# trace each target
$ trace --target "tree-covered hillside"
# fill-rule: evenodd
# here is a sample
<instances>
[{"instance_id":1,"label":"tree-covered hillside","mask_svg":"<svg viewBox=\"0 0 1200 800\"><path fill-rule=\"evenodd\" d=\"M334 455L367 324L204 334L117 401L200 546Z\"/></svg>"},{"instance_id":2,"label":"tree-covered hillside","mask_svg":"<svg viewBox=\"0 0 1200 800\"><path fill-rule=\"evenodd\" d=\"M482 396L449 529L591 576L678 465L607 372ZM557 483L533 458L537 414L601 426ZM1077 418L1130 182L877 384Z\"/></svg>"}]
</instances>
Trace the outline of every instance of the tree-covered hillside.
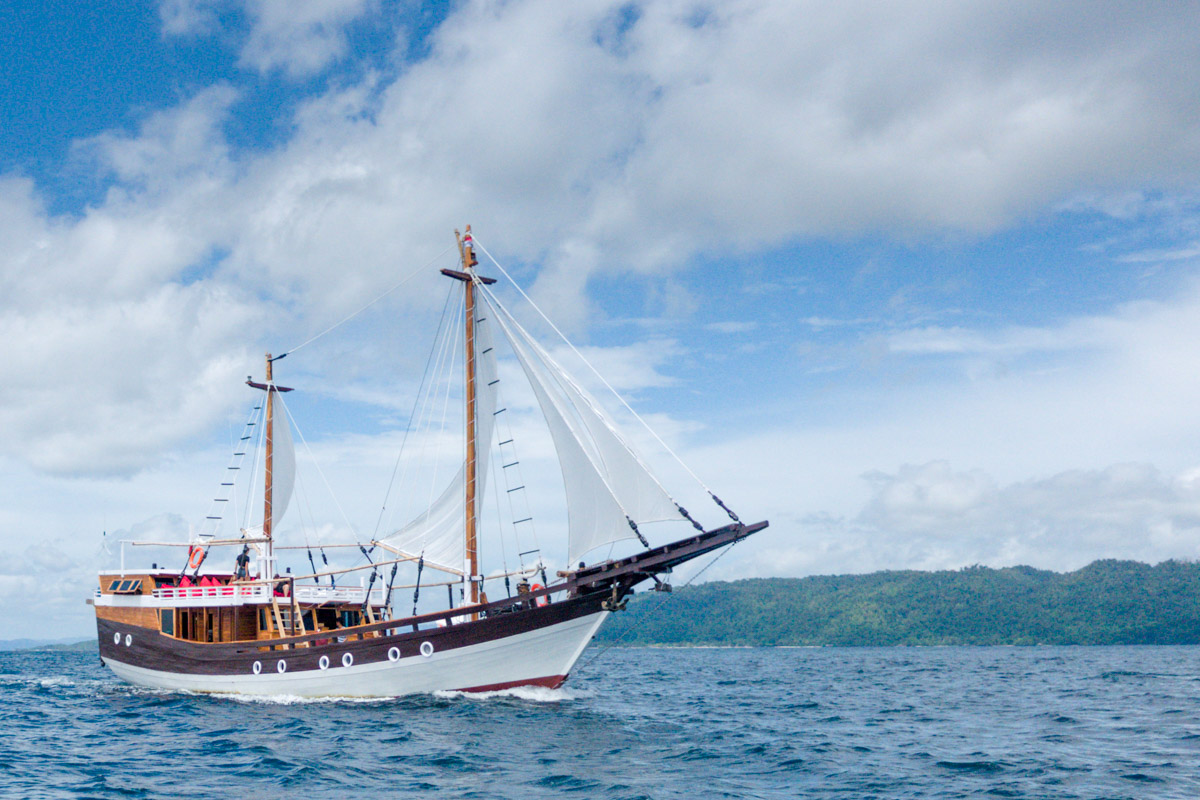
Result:
<instances>
[{"instance_id":1,"label":"tree-covered hillside","mask_svg":"<svg viewBox=\"0 0 1200 800\"><path fill-rule=\"evenodd\" d=\"M1200 563L1169 561L1153 566L1131 561L1101 560L1066 575L1022 566L1002 569L975 567L940 572L892 571L862 575L818 576L799 579L759 579L709 583L680 589L672 595L641 593L601 628L598 641L631 644L806 645L1189 644L1200 644Z\"/></svg>"}]
</instances>

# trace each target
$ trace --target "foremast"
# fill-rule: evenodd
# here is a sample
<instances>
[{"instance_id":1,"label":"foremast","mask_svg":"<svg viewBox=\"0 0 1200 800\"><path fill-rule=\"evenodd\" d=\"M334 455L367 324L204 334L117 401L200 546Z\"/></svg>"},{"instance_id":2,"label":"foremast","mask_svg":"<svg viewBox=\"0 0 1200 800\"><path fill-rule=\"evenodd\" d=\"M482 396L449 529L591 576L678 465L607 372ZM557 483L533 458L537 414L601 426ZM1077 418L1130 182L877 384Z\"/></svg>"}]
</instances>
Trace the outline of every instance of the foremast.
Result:
<instances>
[{"instance_id":1,"label":"foremast","mask_svg":"<svg viewBox=\"0 0 1200 800\"><path fill-rule=\"evenodd\" d=\"M476 312L475 283L492 284L497 280L477 275L473 268L479 263L475 256L470 225L466 225L465 234L455 231L460 255L461 271L445 269L441 273L464 283L466 417L465 506L465 522L464 531L469 603L475 605L481 601L483 577L480 573L478 552L476 498L478 453L480 448L477 439L477 416L475 338ZM483 442L484 450L489 443Z\"/></svg>"},{"instance_id":2,"label":"foremast","mask_svg":"<svg viewBox=\"0 0 1200 800\"><path fill-rule=\"evenodd\" d=\"M257 383L248 378L246 384L267 393L265 415L264 449L265 453L264 478L264 513L262 531L265 544L267 570L273 572L274 564L272 529L273 517L273 478L274 454L273 450L274 428L274 397L277 392L291 392L291 388L274 385L273 377L273 362L285 357L287 353L275 358L268 352L265 357L266 383Z\"/></svg>"}]
</instances>

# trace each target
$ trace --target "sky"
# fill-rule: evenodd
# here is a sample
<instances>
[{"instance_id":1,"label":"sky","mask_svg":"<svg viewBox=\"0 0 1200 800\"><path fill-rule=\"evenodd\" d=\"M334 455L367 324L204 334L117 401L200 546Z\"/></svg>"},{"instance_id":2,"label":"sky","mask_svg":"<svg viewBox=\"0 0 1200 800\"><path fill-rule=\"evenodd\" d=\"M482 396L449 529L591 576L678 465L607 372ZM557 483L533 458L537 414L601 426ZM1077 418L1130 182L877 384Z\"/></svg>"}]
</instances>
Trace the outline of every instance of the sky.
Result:
<instances>
[{"instance_id":1,"label":"sky","mask_svg":"<svg viewBox=\"0 0 1200 800\"><path fill-rule=\"evenodd\" d=\"M308 499L279 534L341 542L373 535L448 287L437 269L454 266L453 231L471 223L477 238L695 473L744 519L770 519L771 528L734 548L700 579L1016 565L1071 571L1098 558L1195 559L1200 543L1200 50L1200 4L1096 2L805 2L801 0L413 2L370 0L134 0L80 4L17 1L0 8L0 374L0 574L0 636L86 635L93 623L84 602L121 538L183 539L202 522L255 394L242 382L263 376L263 353L296 352L275 365L305 444L300 456L333 499ZM633 433L650 463L707 526L725 517L643 432ZM555 489L547 443L530 430L524 462ZM531 501L547 540L563 526L552 490ZM531 428L532 401L514 389L514 427ZM343 326L309 340L377 299Z\"/></svg>"}]
</instances>

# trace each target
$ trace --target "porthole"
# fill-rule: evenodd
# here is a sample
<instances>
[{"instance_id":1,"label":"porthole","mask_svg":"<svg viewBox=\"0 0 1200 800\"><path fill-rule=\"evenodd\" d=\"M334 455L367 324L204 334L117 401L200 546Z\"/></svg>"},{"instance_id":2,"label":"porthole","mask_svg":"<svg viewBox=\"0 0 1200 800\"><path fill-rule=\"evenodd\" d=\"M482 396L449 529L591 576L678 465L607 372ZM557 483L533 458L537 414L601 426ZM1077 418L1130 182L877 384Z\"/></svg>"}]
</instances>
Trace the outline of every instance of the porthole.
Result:
<instances>
[{"instance_id":1,"label":"porthole","mask_svg":"<svg viewBox=\"0 0 1200 800\"><path fill-rule=\"evenodd\" d=\"M113 640L114 644L118 644L120 643L121 635L118 631L113 634Z\"/></svg>"},{"instance_id":2,"label":"porthole","mask_svg":"<svg viewBox=\"0 0 1200 800\"><path fill-rule=\"evenodd\" d=\"M388 654L389 661L395 662L399 660L400 656L400 651L398 647L393 646L389 649Z\"/></svg>"},{"instance_id":3,"label":"porthole","mask_svg":"<svg viewBox=\"0 0 1200 800\"><path fill-rule=\"evenodd\" d=\"M328 656L322 655L319 660L318 665L321 670L325 670L328 669L330 662Z\"/></svg>"},{"instance_id":4,"label":"porthole","mask_svg":"<svg viewBox=\"0 0 1200 800\"><path fill-rule=\"evenodd\" d=\"M252 672L256 675L260 674L262 669L262 665L260 661L255 661L252 666Z\"/></svg>"},{"instance_id":5,"label":"porthole","mask_svg":"<svg viewBox=\"0 0 1200 800\"><path fill-rule=\"evenodd\" d=\"M430 657L434 652L434 647L431 642L427 641L421 643L420 650L421 654L425 657Z\"/></svg>"},{"instance_id":6,"label":"porthole","mask_svg":"<svg viewBox=\"0 0 1200 800\"><path fill-rule=\"evenodd\" d=\"M346 652L348 653L343 654L341 661L344 667L348 667L352 665L354 659L352 653Z\"/></svg>"},{"instance_id":7,"label":"porthole","mask_svg":"<svg viewBox=\"0 0 1200 800\"><path fill-rule=\"evenodd\" d=\"M286 672L287 668L287 662L282 659L277 662L277 672L281 674Z\"/></svg>"},{"instance_id":8,"label":"porthole","mask_svg":"<svg viewBox=\"0 0 1200 800\"><path fill-rule=\"evenodd\" d=\"M130 646L132 641L132 638L130 634L126 634L125 637L125 646Z\"/></svg>"}]
</instances>

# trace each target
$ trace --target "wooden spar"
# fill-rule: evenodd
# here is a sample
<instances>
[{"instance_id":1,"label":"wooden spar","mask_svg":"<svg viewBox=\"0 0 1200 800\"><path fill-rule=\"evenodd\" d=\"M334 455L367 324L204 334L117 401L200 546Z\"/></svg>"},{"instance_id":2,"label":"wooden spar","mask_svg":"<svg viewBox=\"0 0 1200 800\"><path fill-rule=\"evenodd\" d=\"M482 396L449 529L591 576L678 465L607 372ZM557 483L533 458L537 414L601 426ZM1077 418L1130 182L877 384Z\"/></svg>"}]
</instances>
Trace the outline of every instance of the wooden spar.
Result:
<instances>
[{"instance_id":1,"label":"wooden spar","mask_svg":"<svg viewBox=\"0 0 1200 800\"><path fill-rule=\"evenodd\" d=\"M222 539L200 540L200 544L207 549L211 547L252 544L266 542L264 538L246 538L244 539ZM133 546L176 547L194 547L196 542L170 542L148 541L120 540L121 543ZM282 549L306 549L300 546L293 548L279 548ZM359 545L337 545L341 546L352 546L356 547ZM324 545L330 547L335 545Z\"/></svg>"},{"instance_id":2,"label":"wooden spar","mask_svg":"<svg viewBox=\"0 0 1200 800\"><path fill-rule=\"evenodd\" d=\"M267 541L268 549L271 545L272 531L273 482L273 400L274 394L268 387L267 394L265 418L266 422L265 446L264 491L264 503L263 536ZM273 383L273 364L270 353L266 353L266 381L269 388Z\"/></svg>"},{"instance_id":3,"label":"wooden spar","mask_svg":"<svg viewBox=\"0 0 1200 800\"><path fill-rule=\"evenodd\" d=\"M475 281L487 284L495 283L495 279L478 277L472 269L478 262L474 254L471 229L468 224L465 229L465 236L456 231L462 271L442 270L444 275L463 281L465 304L466 422L465 504L465 548L468 572L469 604L474 605L479 603L480 596L476 509L477 446L476 437L476 374L475 351Z\"/></svg>"},{"instance_id":4,"label":"wooden spar","mask_svg":"<svg viewBox=\"0 0 1200 800\"><path fill-rule=\"evenodd\" d=\"M415 561L419 559L419 555L414 555L379 540L373 540L370 544L402 558L400 560L408 560ZM464 575L462 570L444 566L430 562L424 562L424 568L431 569L450 574L460 576Z\"/></svg>"},{"instance_id":5,"label":"wooden spar","mask_svg":"<svg viewBox=\"0 0 1200 800\"><path fill-rule=\"evenodd\" d=\"M465 530L470 604L477 604L479 599L479 588L476 577L479 573L476 522L476 471L477 467L476 436L476 370L475 347L475 308L474 283L469 281L464 283L465 312L466 410L467 435L466 439ZM469 273L475 262L468 224L466 231L468 238L465 243L459 237L459 243L464 271Z\"/></svg>"},{"instance_id":6,"label":"wooden spar","mask_svg":"<svg viewBox=\"0 0 1200 800\"><path fill-rule=\"evenodd\" d=\"M406 556L401 558L379 561L348 568L328 570L304 575L296 575L294 580L301 580L309 578L317 578L325 576L338 575L351 572L366 570L397 563L415 561L419 558L416 556ZM264 580L257 583L274 583L278 581Z\"/></svg>"}]
</instances>

